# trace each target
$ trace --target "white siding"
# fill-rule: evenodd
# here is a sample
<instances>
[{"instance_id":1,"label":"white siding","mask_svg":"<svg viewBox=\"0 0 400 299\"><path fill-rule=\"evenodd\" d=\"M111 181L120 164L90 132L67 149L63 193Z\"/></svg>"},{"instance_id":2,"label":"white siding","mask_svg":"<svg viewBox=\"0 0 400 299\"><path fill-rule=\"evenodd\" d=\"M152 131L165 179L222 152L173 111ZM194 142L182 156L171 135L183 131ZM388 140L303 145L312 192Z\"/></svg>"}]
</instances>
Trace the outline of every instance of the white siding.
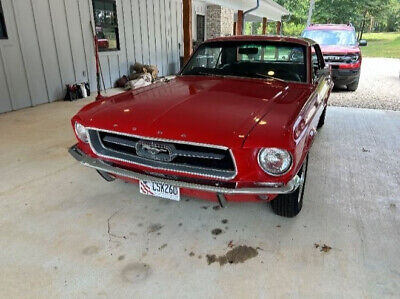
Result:
<instances>
[{"instance_id":1,"label":"white siding","mask_svg":"<svg viewBox=\"0 0 400 299\"><path fill-rule=\"evenodd\" d=\"M93 15L92 0L2 0L9 40L0 40L0 113L23 108L64 98L65 84L90 81L92 91L96 89L94 50L90 26L90 21ZM129 68L135 61L139 62L155 64L159 67L161 76L176 73L179 69L179 52L182 42L182 0L117 0L117 10L119 26L120 50L115 52L101 52L100 59L106 88L111 88L119 77L128 73Z\"/></svg>"}]
</instances>

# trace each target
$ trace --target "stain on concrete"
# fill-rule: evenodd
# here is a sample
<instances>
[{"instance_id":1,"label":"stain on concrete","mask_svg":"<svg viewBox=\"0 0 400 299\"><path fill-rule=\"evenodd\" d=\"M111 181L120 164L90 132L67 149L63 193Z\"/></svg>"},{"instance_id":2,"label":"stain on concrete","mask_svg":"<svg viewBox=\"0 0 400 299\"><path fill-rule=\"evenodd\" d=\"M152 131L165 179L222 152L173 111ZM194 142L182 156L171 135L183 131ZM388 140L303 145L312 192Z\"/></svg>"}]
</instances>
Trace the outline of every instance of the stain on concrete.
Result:
<instances>
[{"instance_id":1,"label":"stain on concrete","mask_svg":"<svg viewBox=\"0 0 400 299\"><path fill-rule=\"evenodd\" d=\"M218 228L213 229L211 232L213 235L218 235L222 233L222 229Z\"/></svg>"},{"instance_id":2,"label":"stain on concrete","mask_svg":"<svg viewBox=\"0 0 400 299\"><path fill-rule=\"evenodd\" d=\"M99 252L99 248L96 246L91 246L87 247L82 250L82 254L86 255L90 255L97 254Z\"/></svg>"},{"instance_id":3,"label":"stain on concrete","mask_svg":"<svg viewBox=\"0 0 400 299\"><path fill-rule=\"evenodd\" d=\"M167 248L167 243L164 244L157 249L161 250L165 248L166 246Z\"/></svg>"},{"instance_id":4,"label":"stain on concrete","mask_svg":"<svg viewBox=\"0 0 400 299\"><path fill-rule=\"evenodd\" d=\"M194 255L195 257L195 254L192 250L189 254L189 256L193 257Z\"/></svg>"},{"instance_id":5,"label":"stain on concrete","mask_svg":"<svg viewBox=\"0 0 400 299\"><path fill-rule=\"evenodd\" d=\"M321 247L321 250L319 251L324 252L328 252L333 248L325 244Z\"/></svg>"},{"instance_id":6,"label":"stain on concrete","mask_svg":"<svg viewBox=\"0 0 400 299\"><path fill-rule=\"evenodd\" d=\"M323 245L317 244L319 243L314 243L314 246L317 250L319 247L320 251L320 252L324 252L326 253L330 251L333 248L325 244Z\"/></svg>"},{"instance_id":7,"label":"stain on concrete","mask_svg":"<svg viewBox=\"0 0 400 299\"><path fill-rule=\"evenodd\" d=\"M208 206L202 206L201 208L205 210L209 209L208 208Z\"/></svg>"},{"instance_id":8,"label":"stain on concrete","mask_svg":"<svg viewBox=\"0 0 400 299\"><path fill-rule=\"evenodd\" d=\"M150 224L148 228L148 233L151 233L159 231L161 228L162 230L163 225L162 225L158 223L156 224Z\"/></svg>"},{"instance_id":9,"label":"stain on concrete","mask_svg":"<svg viewBox=\"0 0 400 299\"><path fill-rule=\"evenodd\" d=\"M151 271L150 266L144 263L130 263L124 267L121 273L121 275L124 281L128 282L133 283L145 280L149 276Z\"/></svg>"},{"instance_id":10,"label":"stain on concrete","mask_svg":"<svg viewBox=\"0 0 400 299\"><path fill-rule=\"evenodd\" d=\"M221 222L224 224L228 223L228 220L227 219L223 219Z\"/></svg>"},{"instance_id":11,"label":"stain on concrete","mask_svg":"<svg viewBox=\"0 0 400 299\"><path fill-rule=\"evenodd\" d=\"M362 152L370 152L370 150L363 147L362 148Z\"/></svg>"},{"instance_id":12,"label":"stain on concrete","mask_svg":"<svg viewBox=\"0 0 400 299\"><path fill-rule=\"evenodd\" d=\"M119 261L121 261L125 259L125 256L124 255L120 255L118 258Z\"/></svg>"},{"instance_id":13,"label":"stain on concrete","mask_svg":"<svg viewBox=\"0 0 400 299\"><path fill-rule=\"evenodd\" d=\"M220 206L218 205L214 206L213 205L213 210L219 210L220 208Z\"/></svg>"},{"instance_id":14,"label":"stain on concrete","mask_svg":"<svg viewBox=\"0 0 400 299\"><path fill-rule=\"evenodd\" d=\"M208 265L213 264L211 263L217 262L222 266L228 263L230 264L234 264L243 263L249 259L256 257L258 254L258 250L255 248L244 245L240 245L230 250L224 255L218 257L214 254L205 256L207 257L207 259Z\"/></svg>"}]
</instances>

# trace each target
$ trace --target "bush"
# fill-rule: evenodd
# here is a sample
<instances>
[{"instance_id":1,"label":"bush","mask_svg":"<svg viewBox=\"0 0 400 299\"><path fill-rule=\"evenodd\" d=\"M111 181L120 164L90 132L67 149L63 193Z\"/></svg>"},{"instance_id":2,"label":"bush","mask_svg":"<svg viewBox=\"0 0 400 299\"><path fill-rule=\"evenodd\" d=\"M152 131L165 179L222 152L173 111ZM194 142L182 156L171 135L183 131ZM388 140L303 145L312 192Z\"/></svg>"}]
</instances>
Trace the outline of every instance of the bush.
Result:
<instances>
[{"instance_id":1,"label":"bush","mask_svg":"<svg viewBox=\"0 0 400 299\"><path fill-rule=\"evenodd\" d=\"M289 36L300 36L302 31L305 29L305 25L303 24L287 23L284 22L283 25L283 34Z\"/></svg>"}]
</instances>

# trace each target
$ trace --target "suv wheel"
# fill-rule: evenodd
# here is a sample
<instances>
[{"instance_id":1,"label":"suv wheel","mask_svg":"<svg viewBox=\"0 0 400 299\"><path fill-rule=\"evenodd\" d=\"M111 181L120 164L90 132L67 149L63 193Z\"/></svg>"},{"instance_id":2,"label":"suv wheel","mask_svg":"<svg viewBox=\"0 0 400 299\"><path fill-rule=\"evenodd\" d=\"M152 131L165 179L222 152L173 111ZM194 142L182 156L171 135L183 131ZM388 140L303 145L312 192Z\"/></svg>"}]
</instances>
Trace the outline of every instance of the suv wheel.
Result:
<instances>
[{"instance_id":1,"label":"suv wheel","mask_svg":"<svg viewBox=\"0 0 400 299\"><path fill-rule=\"evenodd\" d=\"M347 89L350 91L356 91L358 87L359 83L359 79L356 80L358 81L356 81L351 84L347 85Z\"/></svg>"},{"instance_id":2,"label":"suv wheel","mask_svg":"<svg viewBox=\"0 0 400 299\"><path fill-rule=\"evenodd\" d=\"M304 188L306 180L308 161L308 154L298 174L301 180L300 186L293 193L287 194L283 194L279 195L271 201L271 206L274 213L280 216L287 217L289 218L294 217L301 211L303 203Z\"/></svg>"}]
</instances>

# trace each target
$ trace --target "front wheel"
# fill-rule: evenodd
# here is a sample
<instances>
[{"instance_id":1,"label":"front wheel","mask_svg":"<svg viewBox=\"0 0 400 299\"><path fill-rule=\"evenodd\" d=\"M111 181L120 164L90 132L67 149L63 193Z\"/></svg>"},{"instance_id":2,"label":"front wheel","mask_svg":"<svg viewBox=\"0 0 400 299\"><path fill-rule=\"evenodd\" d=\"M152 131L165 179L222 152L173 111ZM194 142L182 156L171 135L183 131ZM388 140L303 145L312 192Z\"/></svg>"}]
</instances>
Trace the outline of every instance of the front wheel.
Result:
<instances>
[{"instance_id":1,"label":"front wheel","mask_svg":"<svg viewBox=\"0 0 400 299\"><path fill-rule=\"evenodd\" d=\"M296 191L292 193L279 195L271 201L271 207L274 213L280 216L291 218L294 217L301 211L303 203L304 188L306 180L308 161L308 155L307 155L303 164L300 170L297 175L300 177L300 184Z\"/></svg>"},{"instance_id":2,"label":"front wheel","mask_svg":"<svg viewBox=\"0 0 400 299\"><path fill-rule=\"evenodd\" d=\"M359 79L356 79L358 80L354 82L348 85L347 84L347 89L350 91L356 91L358 87L359 83Z\"/></svg>"}]
</instances>

